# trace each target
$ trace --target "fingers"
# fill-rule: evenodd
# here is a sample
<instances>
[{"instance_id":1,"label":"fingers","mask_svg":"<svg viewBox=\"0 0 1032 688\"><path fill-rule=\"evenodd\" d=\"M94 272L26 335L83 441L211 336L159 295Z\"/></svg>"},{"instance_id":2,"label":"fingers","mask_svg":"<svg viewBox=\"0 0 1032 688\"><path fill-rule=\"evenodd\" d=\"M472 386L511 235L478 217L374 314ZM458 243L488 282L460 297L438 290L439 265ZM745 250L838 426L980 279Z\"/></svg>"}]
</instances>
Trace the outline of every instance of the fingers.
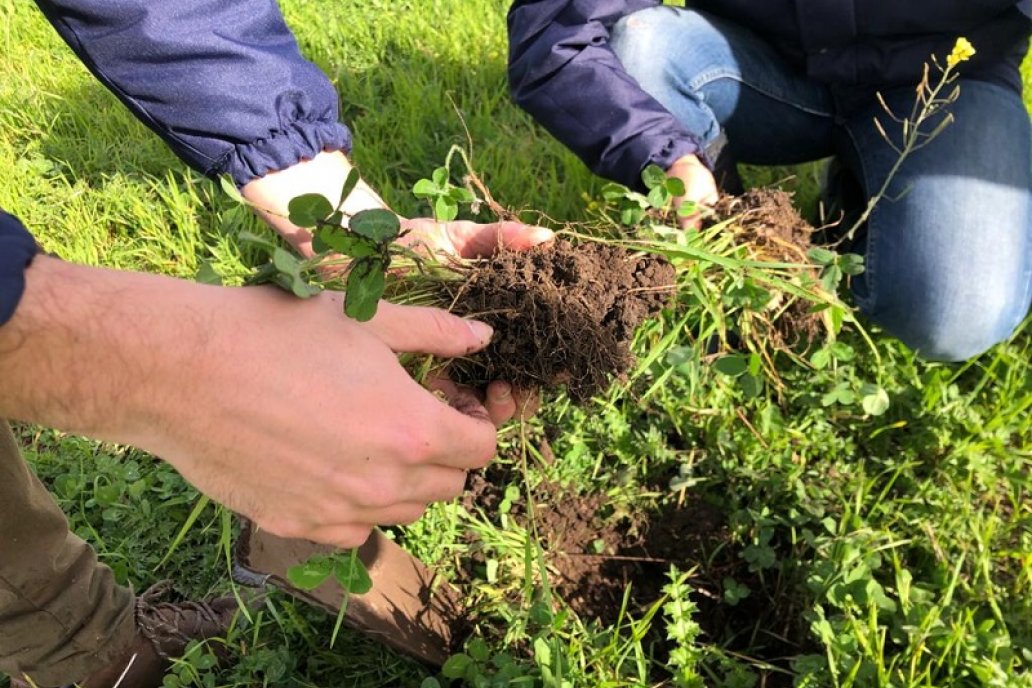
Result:
<instances>
[{"instance_id":1,"label":"fingers","mask_svg":"<svg viewBox=\"0 0 1032 688\"><path fill-rule=\"evenodd\" d=\"M395 352L425 353L443 357L453 357L466 355L484 348L490 341L493 331L489 325L478 321L464 319L437 308L401 306L381 300L375 318L363 325Z\"/></svg>"},{"instance_id":2,"label":"fingers","mask_svg":"<svg viewBox=\"0 0 1032 688\"><path fill-rule=\"evenodd\" d=\"M496 381L488 385L486 392L484 405L490 418L497 428L513 418L517 411L517 400L514 396L512 386L506 382Z\"/></svg>"},{"instance_id":3,"label":"fingers","mask_svg":"<svg viewBox=\"0 0 1032 688\"><path fill-rule=\"evenodd\" d=\"M403 502L379 509L359 512L355 515L356 522L329 526L316 526L306 531L300 537L320 543L348 549L360 547L369 539L374 526L408 525L416 522L422 518L426 511L430 502L449 501L462 493L467 475L462 471L451 471L458 476L457 487L449 488L447 496L440 496L428 501Z\"/></svg>"},{"instance_id":4,"label":"fingers","mask_svg":"<svg viewBox=\"0 0 1032 688\"><path fill-rule=\"evenodd\" d=\"M500 248L506 248L514 250L525 250L554 238L554 233L547 228L525 225L519 222L509 221L487 224L479 224L463 221L447 223L446 231L458 255L463 258L474 258L490 256Z\"/></svg>"},{"instance_id":5,"label":"fingers","mask_svg":"<svg viewBox=\"0 0 1032 688\"><path fill-rule=\"evenodd\" d=\"M428 387L433 391L442 393L445 397L449 406L467 416L480 420L491 420L490 414L479 396L470 388L458 385L446 377L434 376L427 380Z\"/></svg>"},{"instance_id":6,"label":"fingers","mask_svg":"<svg viewBox=\"0 0 1032 688\"><path fill-rule=\"evenodd\" d=\"M364 541L373 525L400 525L413 523L421 519L430 503L453 500L464 492L467 474L465 470L428 465L414 466L394 471L381 469L363 480L369 481L363 489L352 490L350 503L346 496L320 508L320 502L313 502L303 514L284 519L279 516L264 518L260 515L250 516L258 526L281 537L306 539L344 547L358 546Z\"/></svg>"},{"instance_id":7,"label":"fingers","mask_svg":"<svg viewBox=\"0 0 1032 688\"><path fill-rule=\"evenodd\" d=\"M421 463L466 470L482 468L494 457L496 448L497 430L487 411L472 392L465 390L457 393L457 399L446 404L435 399L438 409L432 421L431 446L435 448L428 460Z\"/></svg>"},{"instance_id":8,"label":"fingers","mask_svg":"<svg viewBox=\"0 0 1032 688\"><path fill-rule=\"evenodd\" d=\"M685 196L675 199L675 207L679 207L686 202L694 202L699 208L713 206L719 199L719 194L714 176L710 170L695 156L685 156L676 161L667 172L669 176L679 178L685 185ZM702 216L701 212L696 212L691 215L679 217L679 222L682 228L695 228L700 225Z\"/></svg>"},{"instance_id":9,"label":"fingers","mask_svg":"<svg viewBox=\"0 0 1032 688\"><path fill-rule=\"evenodd\" d=\"M532 418L540 408L540 396L537 390L522 390L513 388L511 384L503 381L494 381L488 385L483 395L478 395L471 389L457 385L446 378L433 378L428 383L431 389L444 393L452 407L474 417L483 418L484 413L497 428L514 418L525 420Z\"/></svg>"},{"instance_id":10,"label":"fingers","mask_svg":"<svg viewBox=\"0 0 1032 688\"><path fill-rule=\"evenodd\" d=\"M351 549L360 547L371 537L373 526L369 525L348 524L348 525L318 527L313 529L306 534L304 538L318 543L338 547L344 549Z\"/></svg>"},{"instance_id":11,"label":"fingers","mask_svg":"<svg viewBox=\"0 0 1032 688\"><path fill-rule=\"evenodd\" d=\"M536 414L540 407L540 396L537 390L523 390L512 387L511 383L496 381L487 386L484 405L496 426L500 426L514 418L521 420L528 420Z\"/></svg>"},{"instance_id":12,"label":"fingers","mask_svg":"<svg viewBox=\"0 0 1032 688\"><path fill-rule=\"evenodd\" d=\"M515 401L515 417L521 420L528 420L538 413L540 406L540 392L536 389L525 390L517 389L513 389L513 397Z\"/></svg>"},{"instance_id":13,"label":"fingers","mask_svg":"<svg viewBox=\"0 0 1032 688\"><path fill-rule=\"evenodd\" d=\"M449 451L438 451L430 462L439 466L470 470L484 467L494 456L497 437L495 424L488 410L477 394L469 388L457 385L443 376L427 380L429 388L444 395L446 403L436 400L437 406L436 418L432 424L435 447L451 447Z\"/></svg>"}]
</instances>

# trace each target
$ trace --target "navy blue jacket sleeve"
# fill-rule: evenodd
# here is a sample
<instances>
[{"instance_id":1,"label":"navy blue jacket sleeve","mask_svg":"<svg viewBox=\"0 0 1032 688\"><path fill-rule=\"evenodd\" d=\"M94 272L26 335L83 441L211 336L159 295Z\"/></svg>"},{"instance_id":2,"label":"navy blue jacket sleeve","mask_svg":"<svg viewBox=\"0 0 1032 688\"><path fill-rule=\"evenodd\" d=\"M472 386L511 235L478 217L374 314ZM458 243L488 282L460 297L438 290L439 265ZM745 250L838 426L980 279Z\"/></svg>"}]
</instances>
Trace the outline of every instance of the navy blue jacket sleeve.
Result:
<instances>
[{"instance_id":1,"label":"navy blue jacket sleeve","mask_svg":"<svg viewBox=\"0 0 1032 688\"><path fill-rule=\"evenodd\" d=\"M576 153L594 172L632 187L641 187L640 171L651 162L665 169L683 155L700 154L699 137L685 129L661 104L642 90L626 71L608 45L610 28L623 16L637 10L660 4L659 0L515 0L509 11L509 83L514 100L558 139Z\"/></svg>"},{"instance_id":2,"label":"navy blue jacket sleeve","mask_svg":"<svg viewBox=\"0 0 1032 688\"><path fill-rule=\"evenodd\" d=\"M94 75L116 94L133 113L167 142L174 152L189 165L210 177L228 172L239 185L270 172L284 168L324 150L350 150L351 138L348 129L338 122L338 99L332 84L316 66L301 57L296 41L273 0L36 0L46 17Z\"/></svg>"},{"instance_id":3,"label":"navy blue jacket sleeve","mask_svg":"<svg viewBox=\"0 0 1032 688\"><path fill-rule=\"evenodd\" d=\"M16 218L0 210L0 326L7 322L12 316L22 296L25 286L24 272L37 252L37 246L31 235Z\"/></svg>"}]
</instances>

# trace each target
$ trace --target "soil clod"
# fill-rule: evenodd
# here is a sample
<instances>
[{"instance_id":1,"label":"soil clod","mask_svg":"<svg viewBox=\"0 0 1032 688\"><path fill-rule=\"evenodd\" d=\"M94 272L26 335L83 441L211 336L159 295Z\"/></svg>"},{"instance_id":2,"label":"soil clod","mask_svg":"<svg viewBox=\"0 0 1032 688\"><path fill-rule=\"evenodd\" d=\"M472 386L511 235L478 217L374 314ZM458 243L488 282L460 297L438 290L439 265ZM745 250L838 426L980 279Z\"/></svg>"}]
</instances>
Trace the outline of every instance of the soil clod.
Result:
<instances>
[{"instance_id":1,"label":"soil clod","mask_svg":"<svg viewBox=\"0 0 1032 688\"><path fill-rule=\"evenodd\" d=\"M449 285L455 313L485 321L496 331L488 348L469 357L452 361L447 372L457 382L477 387L495 379L507 380L519 388L555 388L563 385L574 402L583 403L607 388L613 376L624 374L634 362L629 349L637 326L661 310L674 292L675 271L664 258L632 253L622 248L599 243L574 244L559 240L527 251L504 251L475 265L462 286Z\"/></svg>"},{"instance_id":2,"label":"soil clod","mask_svg":"<svg viewBox=\"0 0 1032 688\"><path fill-rule=\"evenodd\" d=\"M715 208L713 223L733 219L731 227L739 244L747 247L751 259L771 263L809 265L808 253L813 246L814 227L802 217L794 205L790 194L782 190L769 188L753 188L738 196L723 196ZM775 345L791 348L799 344L808 345L817 339L822 329L822 316L811 308L812 304L804 299L794 298L782 308L775 304L777 314L771 320L768 332ZM815 268L805 268L815 283L819 277L819 271Z\"/></svg>"}]
</instances>

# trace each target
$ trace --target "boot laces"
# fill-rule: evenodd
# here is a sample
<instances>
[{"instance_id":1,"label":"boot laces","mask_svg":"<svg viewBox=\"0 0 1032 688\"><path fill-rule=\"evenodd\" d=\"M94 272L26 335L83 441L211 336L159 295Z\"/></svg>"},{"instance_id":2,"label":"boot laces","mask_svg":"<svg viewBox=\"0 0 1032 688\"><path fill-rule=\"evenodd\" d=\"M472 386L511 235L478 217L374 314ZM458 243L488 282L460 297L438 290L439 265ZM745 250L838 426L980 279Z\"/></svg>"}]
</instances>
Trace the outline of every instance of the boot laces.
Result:
<instances>
[{"instance_id":1,"label":"boot laces","mask_svg":"<svg viewBox=\"0 0 1032 688\"><path fill-rule=\"evenodd\" d=\"M137 627L142 635L149 641L159 656L166 659L173 655L181 654L183 648L193 640L199 639L205 627L220 628L224 623L219 612L206 602L188 601L172 602L164 601L173 591L172 581L166 580L154 584L136 599L135 612Z\"/></svg>"}]
</instances>

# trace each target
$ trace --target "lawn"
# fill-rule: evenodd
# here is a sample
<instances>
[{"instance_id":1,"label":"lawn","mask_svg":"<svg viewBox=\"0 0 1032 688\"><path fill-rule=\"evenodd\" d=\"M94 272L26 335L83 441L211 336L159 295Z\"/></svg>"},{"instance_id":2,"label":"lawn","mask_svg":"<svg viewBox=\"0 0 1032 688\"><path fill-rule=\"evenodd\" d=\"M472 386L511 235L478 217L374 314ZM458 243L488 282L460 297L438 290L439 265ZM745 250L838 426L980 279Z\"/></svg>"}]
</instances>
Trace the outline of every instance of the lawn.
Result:
<instances>
[{"instance_id":1,"label":"lawn","mask_svg":"<svg viewBox=\"0 0 1032 688\"><path fill-rule=\"evenodd\" d=\"M1029 328L968 365L926 364L874 329L872 348L854 325L798 361L776 355L774 371L749 371L759 381L748 385L695 346L707 326L719 334L737 311L713 298L742 275L731 265L685 268L677 307L640 331L632 378L584 408L552 395L536 420L502 430L500 460L476 484L477 498L433 507L423 521L392 535L459 584L473 611L470 640L448 669L484 685L607 686L1032 686L1032 339ZM366 177L400 213L427 213L410 188L444 161L451 146L472 141L474 166L497 199L512 208L544 211L554 222L596 220L601 183L509 102L505 80L505 0L331 3L283 0L284 10L305 52L336 82L357 141L354 157ZM90 77L32 6L0 0L0 206L22 218L48 250L72 261L193 278L204 261L223 274L241 274L259 259L237 234L263 228L212 184L185 168ZM92 542L120 580L140 589L168 577L186 594L225 593L231 586L225 553L233 528L226 514L206 503L166 465L138 452L34 427L18 426L28 459L57 497L76 530ZM198 655L177 667L167 686L437 686L450 680L349 631L331 645L333 619L277 593L227 638L233 660L220 672ZM556 575L576 557L594 562L580 587ZM805 168L788 185L813 198L813 169ZM723 238L699 237L713 254L737 256ZM870 397L884 393L891 403L874 416Z\"/></svg>"}]
</instances>

